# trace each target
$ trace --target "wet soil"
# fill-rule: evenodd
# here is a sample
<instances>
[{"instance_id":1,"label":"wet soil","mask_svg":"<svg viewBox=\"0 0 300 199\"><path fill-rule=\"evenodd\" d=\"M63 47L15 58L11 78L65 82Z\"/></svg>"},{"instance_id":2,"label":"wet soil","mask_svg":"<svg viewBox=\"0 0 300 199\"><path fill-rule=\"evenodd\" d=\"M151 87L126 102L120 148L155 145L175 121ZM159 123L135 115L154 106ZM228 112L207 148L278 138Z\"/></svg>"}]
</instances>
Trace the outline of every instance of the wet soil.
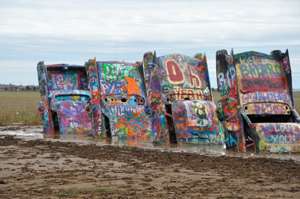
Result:
<instances>
[{"instance_id":1,"label":"wet soil","mask_svg":"<svg viewBox=\"0 0 300 199\"><path fill-rule=\"evenodd\" d=\"M142 149L130 147L107 146L98 146L94 144L86 144L41 140L24 140L2 135L0 139L0 198L300 198L300 162L292 160L282 160L259 157L248 158L221 156L210 156L188 153L163 152L156 150Z\"/></svg>"}]
</instances>

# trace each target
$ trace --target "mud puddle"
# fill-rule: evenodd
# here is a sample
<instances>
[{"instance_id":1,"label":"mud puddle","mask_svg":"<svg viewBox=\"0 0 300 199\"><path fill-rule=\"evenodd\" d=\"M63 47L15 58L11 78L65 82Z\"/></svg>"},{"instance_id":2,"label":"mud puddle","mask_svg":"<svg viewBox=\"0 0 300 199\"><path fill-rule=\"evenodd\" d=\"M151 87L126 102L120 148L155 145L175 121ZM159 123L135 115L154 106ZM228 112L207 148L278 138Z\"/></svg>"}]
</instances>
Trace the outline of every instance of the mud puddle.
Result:
<instances>
[{"instance_id":1,"label":"mud puddle","mask_svg":"<svg viewBox=\"0 0 300 199\"><path fill-rule=\"evenodd\" d=\"M0 126L0 136L9 135L14 136L17 138L28 140L43 139L44 137L42 133L42 128L39 126L19 126L15 125L17 126Z\"/></svg>"},{"instance_id":2,"label":"mud puddle","mask_svg":"<svg viewBox=\"0 0 300 199\"><path fill-rule=\"evenodd\" d=\"M300 154L284 153L279 154L277 153L262 153L258 154L249 152L247 153L241 153L230 151L226 151L225 146L217 145L186 145L182 144L172 145L154 145L151 143L146 143L134 141L127 142L115 140L109 141L102 139L96 139L91 137L83 136L65 136L58 139L48 138L44 136L43 131L41 126L24 126L16 125L14 126L4 126L0 127L0 136L10 135L20 139L29 140L36 140L43 139L48 141L68 143L69 142L84 145L94 144L98 146L104 146L108 145L122 147L131 147L144 149L149 150L155 150L163 152L186 153L194 153L202 155L213 156L223 156L245 158L267 158L285 160L292 160L300 162Z\"/></svg>"},{"instance_id":3,"label":"mud puddle","mask_svg":"<svg viewBox=\"0 0 300 199\"><path fill-rule=\"evenodd\" d=\"M218 146L204 145L198 146L200 145L171 145L173 146L167 145L153 145L152 143L142 142L135 140L128 141L120 140L114 138L110 141L102 139L96 139L91 137L79 135L70 135L60 136L60 138L53 139L46 136L42 133L42 128L39 126L8 126L4 127L0 127L0 136L7 135L14 136L17 138L28 140L35 140L44 139L48 141L52 141L69 142L81 144L95 144L99 146L107 145L111 145L121 147L135 147L152 150L179 152L186 152L203 154L210 155L225 155L225 147L220 145Z\"/></svg>"}]
</instances>

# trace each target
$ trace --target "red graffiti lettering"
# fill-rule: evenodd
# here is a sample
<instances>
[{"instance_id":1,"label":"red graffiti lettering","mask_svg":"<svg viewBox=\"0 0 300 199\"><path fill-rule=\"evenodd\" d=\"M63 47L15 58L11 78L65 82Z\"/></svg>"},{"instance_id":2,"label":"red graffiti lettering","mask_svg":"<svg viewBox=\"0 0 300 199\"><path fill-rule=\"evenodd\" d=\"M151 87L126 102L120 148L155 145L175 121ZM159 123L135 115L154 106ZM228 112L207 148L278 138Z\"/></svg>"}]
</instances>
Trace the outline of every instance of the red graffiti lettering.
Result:
<instances>
[{"instance_id":1,"label":"red graffiti lettering","mask_svg":"<svg viewBox=\"0 0 300 199\"><path fill-rule=\"evenodd\" d=\"M174 84L182 84L184 81L184 77L182 71L180 69L179 65L175 62L172 60L167 60L166 63L167 70L168 76L169 81Z\"/></svg>"}]
</instances>

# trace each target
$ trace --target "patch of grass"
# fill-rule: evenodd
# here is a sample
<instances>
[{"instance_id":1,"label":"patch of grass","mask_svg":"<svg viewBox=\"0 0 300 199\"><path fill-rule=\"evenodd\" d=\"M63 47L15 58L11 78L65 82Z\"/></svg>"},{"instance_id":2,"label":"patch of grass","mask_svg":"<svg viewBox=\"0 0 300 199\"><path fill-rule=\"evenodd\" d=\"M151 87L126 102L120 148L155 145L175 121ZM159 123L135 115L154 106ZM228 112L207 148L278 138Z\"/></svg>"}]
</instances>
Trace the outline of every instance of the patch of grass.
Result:
<instances>
[{"instance_id":1,"label":"patch of grass","mask_svg":"<svg viewBox=\"0 0 300 199\"><path fill-rule=\"evenodd\" d=\"M298 91L296 92L294 92L294 97L296 108L299 114L300 112L300 92Z\"/></svg>"},{"instance_id":2,"label":"patch of grass","mask_svg":"<svg viewBox=\"0 0 300 199\"><path fill-rule=\"evenodd\" d=\"M66 198L73 197L77 195L74 191L75 190L69 189L67 190L61 190L57 193L57 197L62 198Z\"/></svg>"},{"instance_id":3,"label":"patch of grass","mask_svg":"<svg viewBox=\"0 0 300 199\"><path fill-rule=\"evenodd\" d=\"M22 91L18 92L14 91L2 91L4 92L0 92L0 125L6 125L11 124L18 123L26 125L37 125L41 123L40 117L37 110L37 105L40 100L40 97L39 92L27 91Z\"/></svg>"}]
</instances>

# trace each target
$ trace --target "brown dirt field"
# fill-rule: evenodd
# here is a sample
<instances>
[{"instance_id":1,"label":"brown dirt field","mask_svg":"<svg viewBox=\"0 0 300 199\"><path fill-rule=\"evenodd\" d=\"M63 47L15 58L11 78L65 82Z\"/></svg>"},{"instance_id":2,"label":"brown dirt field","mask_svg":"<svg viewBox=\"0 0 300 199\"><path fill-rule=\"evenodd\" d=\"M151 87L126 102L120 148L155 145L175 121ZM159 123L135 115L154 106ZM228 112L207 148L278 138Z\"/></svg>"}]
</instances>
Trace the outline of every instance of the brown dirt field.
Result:
<instances>
[{"instance_id":1,"label":"brown dirt field","mask_svg":"<svg viewBox=\"0 0 300 199\"><path fill-rule=\"evenodd\" d=\"M0 198L300 198L300 163L290 160L279 160L267 158L248 158L221 156L209 156L187 153L162 152L155 150L149 150L126 147L86 145L67 142L58 142L41 140L27 141L16 139L10 136L0 136Z\"/></svg>"}]
</instances>

